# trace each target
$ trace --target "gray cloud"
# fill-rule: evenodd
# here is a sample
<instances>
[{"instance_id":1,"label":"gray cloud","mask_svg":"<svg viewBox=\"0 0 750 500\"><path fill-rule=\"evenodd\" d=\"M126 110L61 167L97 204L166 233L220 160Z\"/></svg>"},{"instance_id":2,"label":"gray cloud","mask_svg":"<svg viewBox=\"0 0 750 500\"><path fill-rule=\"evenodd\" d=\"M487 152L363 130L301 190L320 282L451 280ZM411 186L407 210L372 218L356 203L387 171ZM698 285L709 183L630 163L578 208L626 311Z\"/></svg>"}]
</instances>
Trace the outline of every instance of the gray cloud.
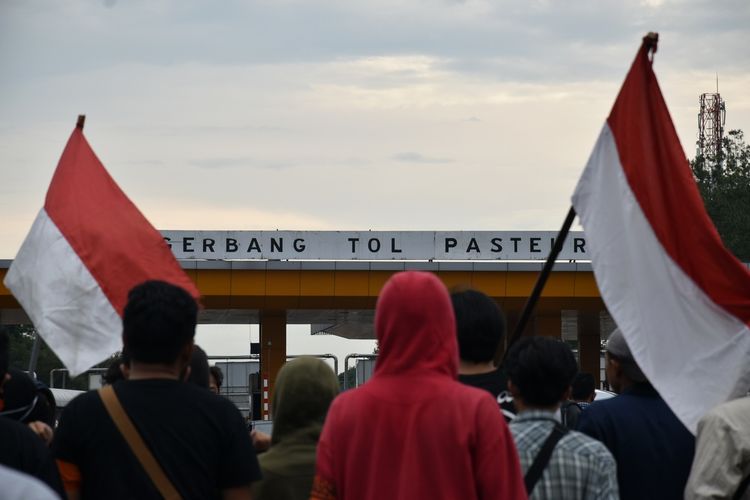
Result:
<instances>
[{"instance_id":1,"label":"gray cloud","mask_svg":"<svg viewBox=\"0 0 750 500\"><path fill-rule=\"evenodd\" d=\"M165 162L160 160L129 160L122 162L125 164L137 166L156 167L161 167L165 165Z\"/></svg>"},{"instance_id":2,"label":"gray cloud","mask_svg":"<svg viewBox=\"0 0 750 500\"><path fill-rule=\"evenodd\" d=\"M361 158L351 157L340 159L310 159L305 161L300 159L274 160L264 160L256 158L243 156L237 157L209 157L187 160L188 164L199 168L211 170L228 169L238 170L247 169L274 170L282 170L306 167L315 169L316 168L330 167L335 168L341 167L346 168L366 167L373 162ZM429 159L425 159L420 162L429 163L439 163L444 162Z\"/></svg>"},{"instance_id":3,"label":"gray cloud","mask_svg":"<svg viewBox=\"0 0 750 500\"><path fill-rule=\"evenodd\" d=\"M129 0L109 9L100 1L43 3L37 0L0 1L0 116L14 117L0 124L0 163L6 166L0 190L12 219L33 221L76 114L88 111L87 137L115 178L143 209L168 224L280 227L279 214L298 214L284 219L287 228L476 229L520 228L557 229L570 195L643 33L658 29L662 36L655 64L676 125L690 154L695 136L698 92L713 89L713 73L718 70L729 109L727 127L748 129L750 114L746 89L750 80L747 0L730 0L718 5L707 0L671 1L603 0L531 1L471 0L459 4L448 0L344 0L205 3L201 0ZM15 250L27 228L19 224L0 243Z\"/></svg>"},{"instance_id":4,"label":"gray cloud","mask_svg":"<svg viewBox=\"0 0 750 500\"><path fill-rule=\"evenodd\" d=\"M254 158L242 157L219 157L215 158L206 158L190 160L188 164L205 169L240 169L244 168L257 169L279 170L292 168L300 166L294 162L284 161L262 161Z\"/></svg>"},{"instance_id":5,"label":"gray cloud","mask_svg":"<svg viewBox=\"0 0 750 500\"><path fill-rule=\"evenodd\" d=\"M416 152L403 152L393 155L391 158L398 161L410 163L425 164L445 164L454 162L454 159L447 158L429 157Z\"/></svg>"},{"instance_id":6,"label":"gray cloud","mask_svg":"<svg viewBox=\"0 0 750 500\"><path fill-rule=\"evenodd\" d=\"M750 4L745 0L722 1L720 9L712 0L666 1L657 6L648 6L636 0L618 2L591 0L560 2L435 2L427 6L416 2L400 2L384 9L379 1L318 3L303 1L222 3L221 7L196 0L183 0L158 4L134 1L125 8L95 10L91 5L54 4L40 11L37 1L19 2L0 7L0 57L4 62L0 82L23 76L41 76L106 67L119 60L159 65L199 62L215 64L266 64L325 61L380 55L424 54L451 61L448 70L482 74L499 80L532 81L555 79L562 81L620 76L624 65L620 57L631 58L640 37L648 30L665 30L663 43L672 45L676 60L685 65L750 65L750 53L743 44L726 44L718 34L749 42L747 27L750 17ZM35 23L24 22L32 13L40 19ZM105 0L104 5L111 7L115 0ZM408 70L399 77L410 78Z\"/></svg>"}]
</instances>

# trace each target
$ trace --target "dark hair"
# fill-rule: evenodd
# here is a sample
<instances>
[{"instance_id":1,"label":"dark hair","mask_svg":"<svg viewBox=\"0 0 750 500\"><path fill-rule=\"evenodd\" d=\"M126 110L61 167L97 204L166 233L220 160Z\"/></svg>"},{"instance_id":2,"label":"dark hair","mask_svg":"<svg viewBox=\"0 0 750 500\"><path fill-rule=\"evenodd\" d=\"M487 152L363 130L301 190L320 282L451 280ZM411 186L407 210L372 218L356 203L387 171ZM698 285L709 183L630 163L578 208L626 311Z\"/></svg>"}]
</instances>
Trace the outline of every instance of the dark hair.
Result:
<instances>
[{"instance_id":1,"label":"dark hair","mask_svg":"<svg viewBox=\"0 0 750 500\"><path fill-rule=\"evenodd\" d=\"M145 363L158 364L171 364L176 361L182 348L194 339L198 308L196 301L183 288L161 281L148 281L134 287L129 293L128 302L123 313L123 340L128 354L132 360Z\"/></svg>"},{"instance_id":2,"label":"dark hair","mask_svg":"<svg viewBox=\"0 0 750 500\"><path fill-rule=\"evenodd\" d=\"M3 381L8 370L9 362L9 337L5 331L0 330L0 386L2 385Z\"/></svg>"},{"instance_id":3,"label":"dark hair","mask_svg":"<svg viewBox=\"0 0 750 500\"><path fill-rule=\"evenodd\" d=\"M121 365L129 365L129 356L123 352L120 356L113 360L102 377L104 383L110 385L120 380L124 380L125 376L121 369Z\"/></svg>"},{"instance_id":4,"label":"dark hair","mask_svg":"<svg viewBox=\"0 0 750 500\"><path fill-rule=\"evenodd\" d=\"M210 367L210 373L214 378L216 382L217 387L220 388L223 384L224 375L220 367L214 365Z\"/></svg>"},{"instance_id":5,"label":"dark hair","mask_svg":"<svg viewBox=\"0 0 750 500\"><path fill-rule=\"evenodd\" d=\"M584 372L579 372L572 381L572 392L571 396L573 400L586 400L591 394L595 392L595 379L592 374Z\"/></svg>"},{"instance_id":6,"label":"dark hair","mask_svg":"<svg viewBox=\"0 0 750 500\"><path fill-rule=\"evenodd\" d=\"M478 363L493 360L506 330L505 319L496 302L483 293L475 290L466 290L450 294L455 314L460 358L463 360Z\"/></svg>"},{"instance_id":7,"label":"dark hair","mask_svg":"<svg viewBox=\"0 0 750 500\"><path fill-rule=\"evenodd\" d=\"M207 355L203 349L197 345L194 345L189 366L190 366L190 373L186 382L205 388L209 388L209 367Z\"/></svg>"},{"instance_id":8,"label":"dark hair","mask_svg":"<svg viewBox=\"0 0 750 500\"><path fill-rule=\"evenodd\" d=\"M505 362L505 367L509 379L518 389L520 396L528 405L546 407L560 402L571 383L577 372L577 365L571 348L561 341L546 337L528 337L520 340L511 347Z\"/></svg>"}]
</instances>

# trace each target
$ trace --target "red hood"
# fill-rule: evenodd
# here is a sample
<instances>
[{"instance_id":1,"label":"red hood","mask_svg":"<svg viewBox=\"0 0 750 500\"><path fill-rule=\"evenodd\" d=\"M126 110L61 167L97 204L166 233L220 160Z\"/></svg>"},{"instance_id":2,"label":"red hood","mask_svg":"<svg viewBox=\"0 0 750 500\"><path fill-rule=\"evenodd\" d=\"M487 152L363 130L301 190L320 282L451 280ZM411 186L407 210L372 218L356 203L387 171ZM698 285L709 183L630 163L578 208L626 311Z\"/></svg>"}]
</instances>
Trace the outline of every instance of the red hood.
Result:
<instances>
[{"instance_id":1,"label":"red hood","mask_svg":"<svg viewBox=\"0 0 750 500\"><path fill-rule=\"evenodd\" d=\"M379 344L379 353L374 375L386 375L401 374L405 372L438 373L456 379L458 371L458 352L453 309L447 289L439 279L431 273L410 271L396 274L385 285L381 292L376 306L375 329Z\"/></svg>"}]
</instances>

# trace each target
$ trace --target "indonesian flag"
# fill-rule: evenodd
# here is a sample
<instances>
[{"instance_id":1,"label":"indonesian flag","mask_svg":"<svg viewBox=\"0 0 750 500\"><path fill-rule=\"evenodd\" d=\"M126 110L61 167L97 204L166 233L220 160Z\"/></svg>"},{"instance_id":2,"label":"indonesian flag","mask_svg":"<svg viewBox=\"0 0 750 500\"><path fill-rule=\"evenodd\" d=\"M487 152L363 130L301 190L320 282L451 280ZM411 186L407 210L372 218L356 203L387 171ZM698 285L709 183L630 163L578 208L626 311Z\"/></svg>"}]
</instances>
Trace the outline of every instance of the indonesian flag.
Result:
<instances>
[{"instance_id":1,"label":"indonesian flag","mask_svg":"<svg viewBox=\"0 0 750 500\"><path fill-rule=\"evenodd\" d=\"M197 298L199 293L193 283L180 267L162 238L111 178L83 136L82 124L73 131L60 160L47 193L46 199L6 276L4 282L28 314L39 333L75 377L122 348L122 314L131 288L147 280L162 280L178 285Z\"/></svg>"},{"instance_id":2,"label":"indonesian flag","mask_svg":"<svg viewBox=\"0 0 750 500\"><path fill-rule=\"evenodd\" d=\"M750 273L724 246L706 211L682 149L648 57L650 42L647 36L630 70L573 195L573 205L579 215L586 234L596 280L606 305L623 334L639 366L681 421L694 433L699 419L715 405L746 393L750 385Z\"/></svg>"}]
</instances>

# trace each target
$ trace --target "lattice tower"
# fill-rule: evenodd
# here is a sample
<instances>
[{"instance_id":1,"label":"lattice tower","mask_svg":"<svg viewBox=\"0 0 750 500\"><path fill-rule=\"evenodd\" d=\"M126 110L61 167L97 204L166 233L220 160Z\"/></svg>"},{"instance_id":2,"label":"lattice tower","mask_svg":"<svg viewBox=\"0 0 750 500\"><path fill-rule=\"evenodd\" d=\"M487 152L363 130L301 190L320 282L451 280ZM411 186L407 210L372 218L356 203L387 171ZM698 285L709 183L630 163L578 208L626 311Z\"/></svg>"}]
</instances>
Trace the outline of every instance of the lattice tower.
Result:
<instances>
[{"instance_id":1,"label":"lattice tower","mask_svg":"<svg viewBox=\"0 0 750 500\"><path fill-rule=\"evenodd\" d=\"M725 103L718 92L716 93L707 93L701 94L700 100L698 143L698 153L707 158L716 158L717 154L721 151L721 143L723 135L726 114Z\"/></svg>"}]
</instances>

